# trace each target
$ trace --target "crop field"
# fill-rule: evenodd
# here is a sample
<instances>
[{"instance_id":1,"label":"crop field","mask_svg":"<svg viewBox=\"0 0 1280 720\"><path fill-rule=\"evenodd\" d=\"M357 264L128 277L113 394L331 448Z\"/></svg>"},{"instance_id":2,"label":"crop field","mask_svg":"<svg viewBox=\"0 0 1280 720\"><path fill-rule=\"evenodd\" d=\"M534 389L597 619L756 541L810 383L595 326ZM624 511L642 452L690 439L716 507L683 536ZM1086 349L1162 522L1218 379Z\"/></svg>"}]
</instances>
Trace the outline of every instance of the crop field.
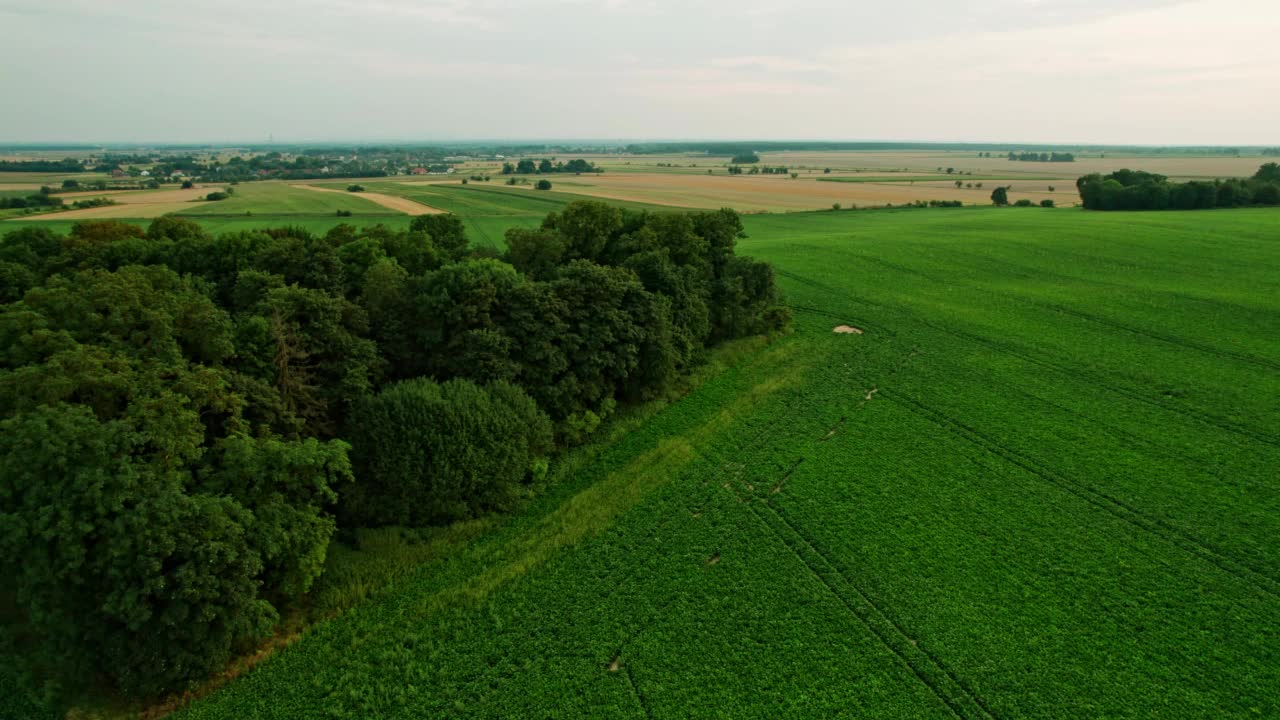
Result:
<instances>
[{"instance_id":1,"label":"crop field","mask_svg":"<svg viewBox=\"0 0 1280 720\"><path fill-rule=\"evenodd\" d=\"M314 629L249 672L177 714L190 719L328 717L724 717L1027 718L1274 717L1280 713L1280 409L1280 213L1271 210L1144 214L1005 209L956 209L749 216L739 251L773 262L796 315L796 331L714 369L692 393L588 457L571 457L554 469L552 490L478 539L443 547L384 591Z\"/></svg>"},{"instance_id":2,"label":"crop field","mask_svg":"<svg viewBox=\"0 0 1280 720\"><path fill-rule=\"evenodd\" d=\"M1210 156L1109 153L1076 153L1076 162L1066 163L1009 161L1000 153L1019 149L1012 147L993 152L994 158L977 158L977 151L790 152L764 153L760 155L763 164L788 166L795 168L831 168L835 171L873 172L887 170L922 172L933 171L939 168L953 167L960 171L991 175L1044 175L1071 178L1095 172L1106 174L1124 168L1139 169L1181 179L1229 177L1245 177L1253 174L1264 159L1256 155L1240 157L1217 155Z\"/></svg>"},{"instance_id":3,"label":"crop field","mask_svg":"<svg viewBox=\"0 0 1280 720\"><path fill-rule=\"evenodd\" d=\"M925 176L920 182L905 174L899 179L880 176L864 180L855 176L802 175L795 179L785 176L752 176L652 174L606 174L574 176L556 182L556 188L565 192L605 199L649 203L677 208L715 209L726 206L745 213L827 209L837 202L843 206L879 206L933 200L958 200L968 204L989 204L991 192L997 184L1012 184L966 177L944 182L935 180L937 176ZM1011 200L1053 198L1046 188L1055 183L1076 198L1074 180L1019 181L1010 193ZM954 180L984 183L984 188L956 188ZM821 179L837 179L845 182L822 182Z\"/></svg>"},{"instance_id":4,"label":"crop field","mask_svg":"<svg viewBox=\"0 0 1280 720\"><path fill-rule=\"evenodd\" d=\"M328 193L318 192L299 186L282 182L253 182L234 185L235 193L226 200L193 204L178 213L187 216L243 215L247 213L280 216L332 215L339 209L362 215L389 215L400 214L400 210L393 210L361 197L359 193Z\"/></svg>"}]
</instances>

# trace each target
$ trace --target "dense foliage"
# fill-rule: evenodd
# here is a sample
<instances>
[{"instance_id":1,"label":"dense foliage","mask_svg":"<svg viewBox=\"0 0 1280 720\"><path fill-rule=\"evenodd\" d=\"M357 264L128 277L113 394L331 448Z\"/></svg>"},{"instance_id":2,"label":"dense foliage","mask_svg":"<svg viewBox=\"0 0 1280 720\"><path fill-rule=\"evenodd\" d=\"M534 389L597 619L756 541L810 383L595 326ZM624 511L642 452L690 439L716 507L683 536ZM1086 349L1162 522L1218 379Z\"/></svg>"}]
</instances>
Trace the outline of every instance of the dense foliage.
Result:
<instances>
[{"instance_id":1,"label":"dense foliage","mask_svg":"<svg viewBox=\"0 0 1280 720\"><path fill-rule=\"evenodd\" d=\"M511 231L506 258L469 250L461 219L451 215L417 216L406 231L340 225L321 238L294 227L211 236L189 220L162 216L145 229L114 221L79 222L65 237L34 227L7 234L0 245L0 484L0 568L11 580L25 635L38 639L39 660L74 677L99 670L124 691L145 694L173 690L222 666L234 652L270 631L280 614L320 573L337 519L362 525L443 523L509 507L527 480L542 475L552 445L581 442L621 403L662 394L713 342L781 327L787 321L769 266L733 253L742 225L732 210L686 215L627 214L601 203L579 202L547 217L539 229Z\"/></svg>"},{"instance_id":2,"label":"dense foliage","mask_svg":"<svg viewBox=\"0 0 1280 720\"><path fill-rule=\"evenodd\" d=\"M520 160L514 164L507 162L503 164L501 173L505 175L519 174L588 173L600 173L604 170L591 162L580 158L573 159L567 162L554 162L550 159L535 160L526 158Z\"/></svg>"},{"instance_id":3,"label":"dense foliage","mask_svg":"<svg viewBox=\"0 0 1280 720\"><path fill-rule=\"evenodd\" d=\"M61 160L0 160L0 172L28 172L51 173L61 172L76 173L85 171L84 165L78 160L69 157Z\"/></svg>"},{"instance_id":4,"label":"dense foliage","mask_svg":"<svg viewBox=\"0 0 1280 720\"><path fill-rule=\"evenodd\" d=\"M1007 155L1008 160L1013 161L1036 162L1074 162L1075 158L1074 153L1066 152L1061 153L1057 152L1048 153L1024 152L1016 153L1011 151Z\"/></svg>"},{"instance_id":5,"label":"dense foliage","mask_svg":"<svg viewBox=\"0 0 1280 720\"><path fill-rule=\"evenodd\" d=\"M1180 210L1251 206L1269 206L1280 205L1280 166L1273 162L1262 165L1252 178L1206 181L1170 182L1166 176L1143 171L1121 170L1107 175L1093 174L1080 177L1077 184L1085 208L1096 210Z\"/></svg>"}]
</instances>

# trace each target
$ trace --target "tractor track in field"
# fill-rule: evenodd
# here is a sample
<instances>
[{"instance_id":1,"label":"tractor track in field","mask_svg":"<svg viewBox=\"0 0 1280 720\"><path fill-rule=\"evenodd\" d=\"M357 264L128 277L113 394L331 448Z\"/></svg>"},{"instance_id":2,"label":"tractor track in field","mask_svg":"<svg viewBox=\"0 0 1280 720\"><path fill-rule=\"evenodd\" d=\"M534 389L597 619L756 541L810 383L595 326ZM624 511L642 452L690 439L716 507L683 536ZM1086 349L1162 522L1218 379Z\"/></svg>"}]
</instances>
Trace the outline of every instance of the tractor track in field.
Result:
<instances>
[{"instance_id":1,"label":"tractor track in field","mask_svg":"<svg viewBox=\"0 0 1280 720\"><path fill-rule=\"evenodd\" d=\"M976 429L899 392L882 387L881 394L905 409L945 430L956 437L978 447L1027 472L1046 483L1058 487L1103 510L1132 526L1161 539L1201 559L1260 591L1280 599L1280 582L1266 572L1260 570L1161 518L1149 514L1128 503L1090 485L1069 478L1046 467L1035 459L1003 445Z\"/></svg>"},{"instance_id":2,"label":"tractor track in field","mask_svg":"<svg viewBox=\"0 0 1280 720\"><path fill-rule=\"evenodd\" d=\"M648 717L653 717L648 703L639 692L628 664L622 657L625 648L641 636L660 619L664 611L680 599L681 595L673 595L652 611L627 634L615 648L613 657L605 666L617 663L619 668L626 671L636 696ZM490 684L488 690L477 694L477 703L482 704L489 702L514 675L504 668L495 668L477 673L463 684L472 689L488 680ZM801 406L800 402L787 402L785 411L774 416L757 431L746 444L735 450L735 454L758 448L772 431L794 415ZM630 565L621 580L615 580L615 574L609 574L611 589L600 598L600 603L606 602L627 586L627 582L643 574L648 565ZM692 506L698 506L700 497L703 504L720 486L720 482L729 470L730 463L722 463L710 477L702 482L702 493L695 496ZM682 515L687 516L691 512L689 503L680 503L674 512L668 513L664 519L650 527L644 534L641 543L650 541ZM580 658L586 656L576 653L559 653L558 656Z\"/></svg>"},{"instance_id":3,"label":"tractor track in field","mask_svg":"<svg viewBox=\"0 0 1280 720\"><path fill-rule=\"evenodd\" d=\"M794 245L817 251L823 251L881 266L897 272L922 278L936 284L980 292L1047 310L1058 312L1182 348L1224 359L1237 361L1272 370L1280 370L1280 362L1261 357L1248 353L1226 350L1175 335L1146 329L1056 303L1048 302L1021 294L997 291L974 284L936 276L916 269L904 266L873 256L838 249L804 245Z\"/></svg>"},{"instance_id":4,"label":"tractor track in field","mask_svg":"<svg viewBox=\"0 0 1280 720\"><path fill-rule=\"evenodd\" d=\"M840 570L811 540L766 499L764 503L754 503L748 506L756 517L838 601L892 653L958 718L998 718L979 697L935 656L908 633ZM852 600L836 584L845 584L857 600ZM805 550L816 557L816 561L806 556ZM828 572L824 573L817 563L825 565Z\"/></svg>"},{"instance_id":5,"label":"tractor track in field","mask_svg":"<svg viewBox=\"0 0 1280 720\"><path fill-rule=\"evenodd\" d=\"M985 346L992 350L1053 371L1072 378L1086 378L1094 386L1141 403L1209 425L1223 431L1280 448L1280 437L1192 408L1171 405L1137 391L1113 383L1101 374L1082 367L1070 367L1035 354L1016 345L962 330L923 318L910 309L889 305L851 294L820 282L790 273L778 271L779 275L804 283L852 303L873 306L904 315L912 322L959 339ZM832 318L842 318L846 315L799 305L790 305L794 309ZM870 327L884 327L876 323L858 319ZM899 334L890 330L882 333L894 338Z\"/></svg>"}]
</instances>

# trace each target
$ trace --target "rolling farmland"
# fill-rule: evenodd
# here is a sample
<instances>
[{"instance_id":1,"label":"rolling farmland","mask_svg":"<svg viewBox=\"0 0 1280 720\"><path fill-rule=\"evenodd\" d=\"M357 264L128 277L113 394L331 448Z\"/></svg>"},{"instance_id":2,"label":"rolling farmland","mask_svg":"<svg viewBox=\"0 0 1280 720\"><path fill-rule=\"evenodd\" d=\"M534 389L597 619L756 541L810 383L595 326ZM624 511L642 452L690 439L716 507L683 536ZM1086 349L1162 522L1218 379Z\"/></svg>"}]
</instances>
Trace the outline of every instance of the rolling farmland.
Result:
<instances>
[{"instance_id":1,"label":"rolling farmland","mask_svg":"<svg viewBox=\"0 0 1280 720\"><path fill-rule=\"evenodd\" d=\"M380 594L319 627L248 674L178 714L183 718L292 717L579 717L1268 717L1280 714L1280 448L1280 213L1271 210L1145 214L980 209L750 216L739 251L774 263L797 317L795 331L712 373L691 394L589 457L572 456L553 472L552 489L488 535L443 549Z\"/></svg>"}]
</instances>

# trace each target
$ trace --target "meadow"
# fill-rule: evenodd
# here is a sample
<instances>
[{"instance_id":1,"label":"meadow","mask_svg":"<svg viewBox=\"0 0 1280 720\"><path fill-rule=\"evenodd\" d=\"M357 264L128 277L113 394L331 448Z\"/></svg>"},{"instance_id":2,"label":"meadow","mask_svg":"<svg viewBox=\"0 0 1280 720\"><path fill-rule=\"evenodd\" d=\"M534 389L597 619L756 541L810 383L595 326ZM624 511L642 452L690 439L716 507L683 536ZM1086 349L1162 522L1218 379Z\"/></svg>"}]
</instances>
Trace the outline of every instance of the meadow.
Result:
<instances>
[{"instance_id":1,"label":"meadow","mask_svg":"<svg viewBox=\"0 0 1280 720\"><path fill-rule=\"evenodd\" d=\"M1029 209L950 209L748 216L738 252L772 262L797 316L793 334L746 349L736 361L717 367L685 398L554 469L549 492L483 532L434 543L388 587L310 631L246 674L176 714L182 718L297 717L1112 717L1270 717L1280 713L1280 490L1273 469L1280 464L1280 248L1280 212L1265 210L1138 214ZM417 541L384 533L347 552L411 553Z\"/></svg>"}]
</instances>

